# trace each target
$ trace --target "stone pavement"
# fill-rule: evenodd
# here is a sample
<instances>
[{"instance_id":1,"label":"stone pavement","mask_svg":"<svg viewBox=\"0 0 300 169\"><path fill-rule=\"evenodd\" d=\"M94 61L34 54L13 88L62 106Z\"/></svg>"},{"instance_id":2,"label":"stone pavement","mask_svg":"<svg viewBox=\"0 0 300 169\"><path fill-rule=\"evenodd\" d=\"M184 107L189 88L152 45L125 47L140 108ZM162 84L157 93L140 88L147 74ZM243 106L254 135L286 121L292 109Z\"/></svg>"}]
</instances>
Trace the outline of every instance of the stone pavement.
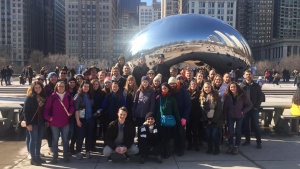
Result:
<instances>
[{"instance_id":1,"label":"stone pavement","mask_svg":"<svg viewBox=\"0 0 300 169\"><path fill-rule=\"evenodd\" d=\"M106 163L106 158L99 153L103 150L99 147L97 147L98 152L92 153L92 159L86 159L78 160L73 156L70 163L63 163L61 160L57 165L43 164L43 166L38 167L30 165L29 161L27 158L27 152L25 146L22 148L12 150L18 152L13 152L1 151L0 158L0 168L8 169L12 168L17 169L52 168L61 168L78 169L82 168L87 169L107 169L111 168L116 169L151 169L155 168L176 169L194 169L198 168L205 169L221 169L225 168L240 169L255 169L259 168L268 169L293 169L300 168L300 160L299 156L300 148L300 136L296 135L292 136L284 136L270 133L263 135L263 149L256 149L254 140L252 140L252 144L246 147L240 146L240 155L231 155L225 154L227 147L223 146L220 154L216 156L214 155L209 155L205 154L206 148L206 144L201 148L200 152L191 151L187 151L183 157L179 157L175 155L171 156L169 159L165 159L162 164L158 164L152 158L144 163L146 164L139 164L138 160L138 156L133 156L131 162L124 162L122 157L119 155L113 155L114 163L110 164ZM47 154L47 148L46 141L43 141L42 153ZM7 159L10 153L16 154L13 158ZM9 146L13 146L16 144L26 144L19 141L18 143L13 143ZM45 159L49 162L51 158L46 154ZM3 149L0 142L1 150ZM101 146L99 142L97 146Z\"/></svg>"}]
</instances>

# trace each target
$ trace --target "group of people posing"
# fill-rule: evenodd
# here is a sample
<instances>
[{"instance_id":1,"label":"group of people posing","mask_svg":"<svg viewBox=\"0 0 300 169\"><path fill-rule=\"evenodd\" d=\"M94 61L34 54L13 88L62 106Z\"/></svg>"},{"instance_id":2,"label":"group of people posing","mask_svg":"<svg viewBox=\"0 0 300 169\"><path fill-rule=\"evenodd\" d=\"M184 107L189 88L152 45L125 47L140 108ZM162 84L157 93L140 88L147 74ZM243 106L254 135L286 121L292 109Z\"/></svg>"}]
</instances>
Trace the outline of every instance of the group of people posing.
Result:
<instances>
[{"instance_id":1,"label":"group of people posing","mask_svg":"<svg viewBox=\"0 0 300 169\"><path fill-rule=\"evenodd\" d=\"M240 85L230 80L230 74L226 73L222 76L211 70L206 78L200 70L195 76L190 68L185 69L184 74L179 74L176 68L170 68L164 61L164 55L158 55L158 65L151 70L147 67L144 56L139 59L139 65L135 67L132 73L124 58L120 57L116 66L112 67L110 76L104 71L100 71L96 67L92 67L86 71L73 77L66 77L67 71L61 68L58 75L54 72L50 72L47 77L49 83L44 86L45 77L41 75L37 77L37 81L33 82L29 90L24 105L24 109L27 131L27 145L31 158L31 165L40 165L46 161L40 157L41 140L46 126L48 145L53 157L50 163L54 164L58 163L58 142L61 135L63 150L63 162L69 162L72 154L79 160L83 158L83 143L85 143L85 158L91 158L91 151L96 151L96 140L103 135L104 142L103 155L107 157L107 162L113 162L112 153L124 155L124 160L129 161L131 155L140 153L140 162L144 163L150 155L154 155L157 162L161 163L163 158L167 158L173 153L183 157L186 149L198 151L204 139L208 147L206 153L216 155L220 154L220 145L222 140L224 124L228 131L229 148L225 153L232 154L238 154L240 145L243 125L246 140L242 145L250 145L250 131L249 122L252 121L257 141L257 148L261 149L261 137L258 119L260 105L262 101L262 92L260 86L252 80L251 70L244 71L244 80ZM173 137L174 141L174 153L170 145L170 141ZM138 135L138 144L134 145L134 138ZM186 138L188 143L186 148Z\"/></svg>"}]
</instances>

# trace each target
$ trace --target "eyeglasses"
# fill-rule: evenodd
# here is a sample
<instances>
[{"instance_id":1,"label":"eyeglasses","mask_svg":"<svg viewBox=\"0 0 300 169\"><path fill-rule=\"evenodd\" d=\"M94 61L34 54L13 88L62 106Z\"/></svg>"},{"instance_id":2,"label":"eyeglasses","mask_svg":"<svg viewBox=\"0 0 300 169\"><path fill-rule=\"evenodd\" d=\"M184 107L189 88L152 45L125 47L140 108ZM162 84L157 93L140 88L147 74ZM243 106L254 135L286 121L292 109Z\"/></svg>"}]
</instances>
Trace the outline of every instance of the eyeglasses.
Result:
<instances>
[{"instance_id":1,"label":"eyeglasses","mask_svg":"<svg viewBox=\"0 0 300 169\"><path fill-rule=\"evenodd\" d=\"M146 119L148 120L154 120L154 118L150 117L148 118Z\"/></svg>"},{"instance_id":2,"label":"eyeglasses","mask_svg":"<svg viewBox=\"0 0 300 169\"><path fill-rule=\"evenodd\" d=\"M41 80L43 81L45 80L41 78L37 78L37 80Z\"/></svg>"}]
</instances>

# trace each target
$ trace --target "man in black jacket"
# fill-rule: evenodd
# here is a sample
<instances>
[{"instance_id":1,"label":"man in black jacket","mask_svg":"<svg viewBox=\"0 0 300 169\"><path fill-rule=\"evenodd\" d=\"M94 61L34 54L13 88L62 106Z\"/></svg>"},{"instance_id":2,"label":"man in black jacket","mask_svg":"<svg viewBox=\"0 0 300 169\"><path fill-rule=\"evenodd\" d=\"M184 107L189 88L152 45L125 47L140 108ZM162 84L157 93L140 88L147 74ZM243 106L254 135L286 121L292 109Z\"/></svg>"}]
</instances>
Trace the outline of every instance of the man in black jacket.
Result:
<instances>
[{"instance_id":1,"label":"man in black jacket","mask_svg":"<svg viewBox=\"0 0 300 169\"><path fill-rule=\"evenodd\" d=\"M134 68L132 74L135 78L137 86L139 87L141 83L141 78L144 76L146 76L148 71L149 71L149 66L148 68L146 64L145 60L146 61L144 56L141 56L139 59L139 65Z\"/></svg>"},{"instance_id":2,"label":"man in black jacket","mask_svg":"<svg viewBox=\"0 0 300 169\"><path fill-rule=\"evenodd\" d=\"M256 140L257 144L257 148L260 149L262 148L261 143L261 130L259 124L259 109L262 101L263 95L260 86L252 80L252 75L251 71L247 70L244 72L244 76L245 80L242 82L241 87L246 91L247 95L248 96L249 96L253 106L251 110L247 112L244 118L243 125L243 126L245 133L246 141L241 145L245 146L250 145L250 134L251 132L249 122L251 118L251 122L254 127Z\"/></svg>"},{"instance_id":3,"label":"man in black jacket","mask_svg":"<svg viewBox=\"0 0 300 169\"><path fill-rule=\"evenodd\" d=\"M2 70L1 71L1 86L4 84L2 83L4 79L6 87L7 85L7 78L6 80L7 69L3 66Z\"/></svg>"},{"instance_id":4,"label":"man in black jacket","mask_svg":"<svg viewBox=\"0 0 300 169\"><path fill-rule=\"evenodd\" d=\"M104 142L106 146L104 147L103 152L104 156L107 156L107 161L108 163L112 163L113 161L110 155L114 152L125 156L125 161L129 161L130 160L130 156L129 155L137 154L139 151L138 147L134 144L135 131L135 127L128 121L126 121L127 113L128 112L126 108L125 107L121 107L118 111L118 119L110 123L105 136Z\"/></svg>"},{"instance_id":5,"label":"man in black jacket","mask_svg":"<svg viewBox=\"0 0 300 169\"><path fill-rule=\"evenodd\" d=\"M164 82L168 82L168 80L170 76L170 71L169 73L170 68L169 65L168 65L163 61L165 61L165 57L164 54L159 54L158 59L158 63L157 65L153 67L153 69L155 72L155 74L161 74L162 76L162 83Z\"/></svg>"}]
</instances>

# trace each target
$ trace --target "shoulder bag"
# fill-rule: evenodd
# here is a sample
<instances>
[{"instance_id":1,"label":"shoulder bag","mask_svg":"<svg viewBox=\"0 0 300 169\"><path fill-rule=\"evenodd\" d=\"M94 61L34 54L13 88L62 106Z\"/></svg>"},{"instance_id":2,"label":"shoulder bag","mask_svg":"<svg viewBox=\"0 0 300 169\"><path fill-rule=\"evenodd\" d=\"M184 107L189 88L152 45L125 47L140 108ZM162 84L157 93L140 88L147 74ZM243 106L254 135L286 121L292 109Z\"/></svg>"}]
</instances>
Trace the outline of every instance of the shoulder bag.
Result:
<instances>
[{"instance_id":1,"label":"shoulder bag","mask_svg":"<svg viewBox=\"0 0 300 169\"><path fill-rule=\"evenodd\" d=\"M176 125L176 121L174 116L172 115L163 115L162 110L162 103L161 105L162 101L161 100L162 100L160 96L160 110L161 117L160 121L162 126L168 127L172 127Z\"/></svg>"}]
</instances>

